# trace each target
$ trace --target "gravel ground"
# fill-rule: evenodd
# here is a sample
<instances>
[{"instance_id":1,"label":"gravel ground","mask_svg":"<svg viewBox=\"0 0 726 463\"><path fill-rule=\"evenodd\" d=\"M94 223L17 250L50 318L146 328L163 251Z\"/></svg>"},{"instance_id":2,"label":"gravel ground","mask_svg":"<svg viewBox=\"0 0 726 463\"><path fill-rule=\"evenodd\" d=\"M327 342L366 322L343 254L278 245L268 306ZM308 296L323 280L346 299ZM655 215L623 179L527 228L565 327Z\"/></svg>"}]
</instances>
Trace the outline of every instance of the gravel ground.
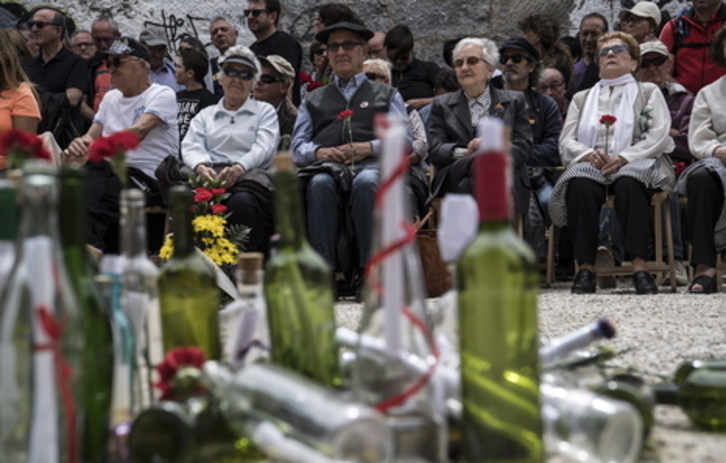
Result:
<instances>
[{"instance_id":1,"label":"gravel ground","mask_svg":"<svg viewBox=\"0 0 726 463\"><path fill-rule=\"evenodd\" d=\"M726 358L726 294L702 295L686 295L682 287L677 294L666 292L651 296L637 296L629 282L620 282L617 289L601 291L594 295L572 295L569 291L570 283L558 283L553 288L541 290L539 298L540 330L542 335L549 338L562 335L606 315L610 316L618 326L618 336L607 343L618 351L631 349L610 362L622 366L633 366L650 373L668 375L672 373L680 362L689 359ZM650 463L726 463L726 435L698 431L678 407L656 407L656 424L638 461ZM352 328L357 327L361 305L343 300L337 304L338 324ZM561 463L560 459L552 458L549 463ZM430 299L428 304L435 304L437 299Z\"/></svg>"}]
</instances>

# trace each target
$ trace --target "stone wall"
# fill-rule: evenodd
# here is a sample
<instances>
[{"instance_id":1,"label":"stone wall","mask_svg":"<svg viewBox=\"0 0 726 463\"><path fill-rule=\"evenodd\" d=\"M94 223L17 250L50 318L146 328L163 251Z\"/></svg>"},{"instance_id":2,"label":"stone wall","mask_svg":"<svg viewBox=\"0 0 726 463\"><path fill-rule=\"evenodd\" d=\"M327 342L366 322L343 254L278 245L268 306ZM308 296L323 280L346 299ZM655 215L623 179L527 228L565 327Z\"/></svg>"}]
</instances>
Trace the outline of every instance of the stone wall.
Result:
<instances>
[{"instance_id":1,"label":"stone wall","mask_svg":"<svg viewBox=\"0 0 726 463\"><path fill-rule=\"evenodd\" d=\"M563 30L574 34L581 18L586 13L596 11L606 16L614 24L621 9L632 7L634 0L485 0L481 1L463 0L363 0L357 1L341 0L357 11L371 29L384 31L399 23L407 24L413 31L416 41L416 51L420 58L442 62L441 45L446 40L462 36L486 36L498 41L518 33L517 21L532 13L548 13L560 19ZM146 24L164 25L171 50L175 50L181 33L191 33L206 43L209 39L207 31L209 18L219 15L229 17L240 28L242 44L248 44L254 39L245 26L242 10L246 7L245 0L216 0L212 1L186 0L58 0L53 4L68 11L81 28L90 28L91 20L102 13L109 13L119 22L124 34L136 36ZM290 32L306 45L314 35L313 24L318 6L327 1L283 0L282 28ZM660 8L674 15L688 4L683 0L658 0ZM29 8L44 2L31 1L19 2Z\"/></svg>"}]
</instances>

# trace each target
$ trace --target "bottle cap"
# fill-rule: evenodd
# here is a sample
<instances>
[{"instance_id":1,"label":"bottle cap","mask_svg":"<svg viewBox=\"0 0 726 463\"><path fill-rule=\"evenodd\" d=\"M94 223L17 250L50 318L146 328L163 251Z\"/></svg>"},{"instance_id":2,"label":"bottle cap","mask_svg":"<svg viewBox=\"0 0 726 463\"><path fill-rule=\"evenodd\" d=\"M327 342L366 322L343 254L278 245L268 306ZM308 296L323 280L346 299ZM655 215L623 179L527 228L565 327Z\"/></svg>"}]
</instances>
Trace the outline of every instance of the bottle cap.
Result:
<instances>
[{"instance_id":1,"label":"bottle cap","mask_svg":"<svg viewBox=\"0 0 726 463\"><path fill-rule=\"evenodd\" d=\"M240 253L238 259L240 274L240 283L250 285L259 283L257 272L261 270L264 257L263 253Z\"/></svg>"},{"instance_id":2,"label":"bottle cap","mask_svg":"<svg viewBox=\"0 0 726 463\"><path fill-rule=\"evenodd\" d=\"M273 162L275 170L280 171L290 171L294 170L295 166L292 154L289 152L281 152L275 156Z\"/></svg>"}]
</instances>

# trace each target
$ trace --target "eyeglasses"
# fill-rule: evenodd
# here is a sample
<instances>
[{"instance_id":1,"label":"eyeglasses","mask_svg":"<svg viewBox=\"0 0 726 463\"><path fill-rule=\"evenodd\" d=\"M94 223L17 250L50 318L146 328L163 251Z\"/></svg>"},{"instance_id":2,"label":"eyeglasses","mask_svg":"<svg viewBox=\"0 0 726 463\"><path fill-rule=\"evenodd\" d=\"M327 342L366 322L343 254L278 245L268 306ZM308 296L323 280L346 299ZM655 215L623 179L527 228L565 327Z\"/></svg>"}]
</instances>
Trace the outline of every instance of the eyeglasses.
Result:
<instances>
[{"instance_id":1,"label":"eyeglasses","mask_svg":"<svg viewBox=\"0 0 726 463\"><path fill-rule=\"evenodd\" d=\"M321 48L314 50L313 53L315 55L320 56L324 54L326 50Z\"/></svg>"},{"instance_id":2,"label":"eyeglasses","mask_svg":"<svg viewBox=\"0 0 726 463\"><path fill-rule=\"evenodd\" d=\"M215 28L210 31L210 35L214 36L215 35L219 32L223 33L227 33L229 30L229 28L227 27L217 27L219 28ZM245 16L247 16L247 12L249 11L248 9L245 13ZM255 17L259 15L260 14L256 14ZM260 10L255 10L258 11L262 11Z\"/></svg>"},{"instance_id":3,"label":"eyeglasses","mask_svg":"<svg viewBox=\"0 0 726 463\"><path fill-rule=\"evenodd\" d=\"M141 61L141 59L140 58L136 58L122 59L121 57L115 56L107 58L107 64L109 67L112 66L117 68L122 66L126 63L134 61Z\"/></svg>"},{"instance_id":4,"label":"eyeglasses","mask_svg":"<svg viewBox=\"0 0 726 463\"><path fill-rule=\"evenodd\" d=\"M611 52L614 54L618 54L629 53L629 48L625 45L615 45L615 46L604 48L599 51L598 57L602 58L606 56Z\"/></svg>"},{"instance_id":5,"label":"eyeglasses","mask_svg":"<svg viewBox=\"0 0 726 463\"><path fill-rule=\"evenodd\" d=\"M385 80L386 76L385 75L373 72L366 72L365 74L368 80L376 81L379 80Z\"/></svg>"},{"instance_id":6,"label":"eyeglasses","mask_svg":"<svg viewBox=\"0 0 726 463\"><path fill-rule=\"evenodd\" d=\"M452 63L454 68L460 68L464 66L464 64L469 65L467 66L472 67L474 66L480 62L484 62L484 59L480 58L472 57L470 57L465 60L459 59L453 61Z\"/></svg>"},{"instance_id":7,"label":"eyeglasses","mask_svg":"<svg viewBox=\"0 0 726 463\"><path fill-rule=\"evenodd\" d=\"M253 79L254 75L252 72L243 70L242 71L238 71L229 67L223 69L223 73L228 77L232 78L239 77L240 79L248 81Z\"/></svg>"},{"instance_id":8,"label":"eyeglasses","mask_svg":"<svg viewBox=\"0 0 726 463\"><path fill-rule=\"evenodd\" d=\"M540 92L555 91L563 85L564 85L565 81L562 81L562 82L550 84L551 85L541 85L536 88Z\"/></svg>"},{"instance_id":9,"label":"eyeglasses","mask_svg":"<svg viewBox=\"0 0 726 463\"><path fill-rule=\"evenodd\" d=\"M93 38L94 42L99 43L111 43L116 39L113 37L98 37L94 36Z\"/></svg>"},{"instance_id":10,"label":"eyeglasses","mask_svg":"<svg viewBox=\"0 0 726 463\"><path fill-rule=\"evenodd\" d=\"M28 21L28 27L31 29L35 27L39 29L43 29L46 25L50 25L59 27L63 27L62 24L54 23L55 22L35 21Z\"/></svg>"},{"instance_id":11,"label":"eyeglasses","mask_svg":"<svg viewBox=\"0 0 726 463\"><path fill-rule=\"evenodd\" d=\"M350 51L354 50L358 46L364 45L364 42L350 41L345 41L341 43L327 43L327 51L335 53L341 48L346 51Z\"/></svg>"},{"instance_id":12,"label":"eyeglasses","mask_svg":"<svg viewBox=\"0 0 726 463\"><path fill-rule=\"evenodd\" d=\"M518 64L524 60L524 59L528 59L528 57L522 54L510 54L506 55L502 54L504 55L500 55L500 64L504 65L510 60L510 58L513 63Z\"/></svg>"},{"instance_id":13,"label":"eyeglasses","mask_svg":"<svg viewBox=\"0 0 726 463\"><path fill-rule=\"evenodd\" d=\"M646 69L652 66L659 67L664 64L667 60L668 58L663 56L651 59L643 59L641 62L641 66L639 66L643 69Z\"/></svg>"},{"instance_id":14,"label":"eyeglasses","mask_svg":"<svg viewBox=\"0 0 726 463\"><path fill-rule=\"evenodd\" d=\"M409 60L411 55L411 51L403 53L394 55L395 54L387 54L389 61L394 62L404 62Z\"/></svg>"},{"instance_id":15,"label":"eyeglasses","mask_svg":"<svg viewBox=\"0 0 726 463\"><path fill-rule=\"evenodd\" d=\"M262 13L267 13L270 11L266 9L247 9L243 11L244 18L250 16L250 14L255 18L259 17Z\"/></svg>"},{"instance_id":16,"label":"eyeglasses","mask_svg":"<svg viewBox=\"0 0 726 463\"><path fill-rule=\"evenodd\" d=\"M96 45L92 42L80 42L73 44L74 49L75 48L86 48L95 46Z\"/></svg>"},{"instance_id":17,"label":"eyeglasses","mask_svg":"<svg viewBox=\"0 0 726 463\"><path fill-rule=\"evenodd\" d=\"M261 82L265 84L281 83L285 81L283 78L276 77L272 75L268 74L261 74L259 80L259 82Z\"/></svg>"}]
</instances>

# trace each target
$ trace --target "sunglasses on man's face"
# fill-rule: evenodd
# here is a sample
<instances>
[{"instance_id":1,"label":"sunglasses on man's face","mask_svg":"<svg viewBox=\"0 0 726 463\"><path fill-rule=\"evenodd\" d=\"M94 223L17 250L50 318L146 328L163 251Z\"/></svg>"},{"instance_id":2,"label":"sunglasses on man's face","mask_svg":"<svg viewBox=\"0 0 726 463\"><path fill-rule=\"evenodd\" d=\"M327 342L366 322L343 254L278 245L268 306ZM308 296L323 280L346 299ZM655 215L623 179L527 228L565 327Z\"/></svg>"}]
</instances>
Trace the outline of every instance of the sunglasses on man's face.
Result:
<instances>
[{"instance_id":1,"label":"sunglasses on man's face","mask_svg":"<svg viewBox=\"0 0 726 463\"><path fill-rule=\"evenodd\" d=\"M261 82L265 84L271 84L284 82L284 79L268 74L261 74L259 80Z\"/></svg>"},{"instance_id":2,"label":"sunglasses on man's face","mask_svg":"<svg viewBox=\"0 0 726 463\"><path fill-rule=\"evenodd\" d=\"M39 29L41 29L48 25L56 26L58 27L62 27L62 25L54 22L36 21L28 21L28 27L31 29L35 27Z\"/></svg>"},{"instance_id":3,"label":"sunglasses on man's face","mask_svg":"<svg viewBox=\"0 0 726 463\"><path fill-rule=\"evenodd\" d=\"M526 55L520 54L504 54L500 55L500 64L505 65L510 59L514 64L518 64L522 62L522 60L527 59Z\"/></svg>"},{"instance_id":4,"label":"sunglasses on man's face","mask_svg":"<svg viewBox=\"0 0 726 463\"><path fill-rule=\"evenodd\" d=\"M366 72L365 74L368 80L376 81L381 80L385 80L386 76L383 75L378 73L372 72Z\"/></svg>"},{"instance_id":5,"label":"sunglasses on man's face","mask_svg":"<svg viewBox=\"0 0 726 463\"><path fill-rule=\"evenodd\" d=\"M341 43L327 43L327 51L333 53L337 52L341 48L346 51L353 51L356 47L364 45L364 42L350 41L345 41Z\"/></svg>"},{"instance_id":6,"label":"sunglasses on man's face","mask_svg":"<svg viewBox=\"0 0 726 463\"><path fill-rule=\"evenodd\" d=\"M249 17L251 14L253 18L257 18L258 17L263 13L267 13L269 11L266 9L245 9L247 10L243 10L244 17Z\"/></svg>"},{"instance_id":7,"label":"sunglasses on man's face","mask_svg":"<svg viewBox=\"0 0 726 463\"><path fill-rule=\"evenodd\" d=\"M251 80L255 75L251 72L244 70L240 71L227 67L229 68L223 68L223 72L227 77L232 78L238 77L243 80L247 81Z\"/></svg>"},{"instance_id":8,"label":"sunglasses on man's face","mask_svg":"<svg viewBox=\"0 0 726 463\"><path fill-rule=\"evenodd\" d=\"M663 65L667 60L667 58L663 56L651 59L643 59L641 62L641 67L642 69L646 69L652 66L659 67Z\"/></svg>"}]
</instances>

